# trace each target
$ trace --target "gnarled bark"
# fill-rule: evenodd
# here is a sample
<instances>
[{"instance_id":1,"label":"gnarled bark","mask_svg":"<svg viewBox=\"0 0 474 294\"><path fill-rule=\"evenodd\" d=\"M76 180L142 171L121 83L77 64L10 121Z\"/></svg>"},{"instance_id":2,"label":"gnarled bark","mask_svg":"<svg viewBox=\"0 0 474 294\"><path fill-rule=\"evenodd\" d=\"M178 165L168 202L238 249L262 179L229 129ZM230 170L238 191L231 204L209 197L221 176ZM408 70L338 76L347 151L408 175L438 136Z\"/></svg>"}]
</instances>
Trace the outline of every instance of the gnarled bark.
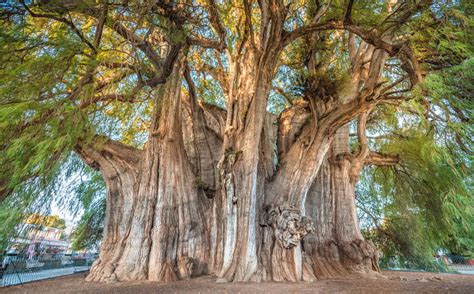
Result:
<instances>
[{"instance_id":1,"label":"gnarled bark","mask_svg":"<svg viewBox=\"0 0 474 294\"><path fill-rule=\"evenodd\" d=\"M119 261L122 256L131 221L133 217L134 203L133 196L138 176L141 157L141 151L132 149L114 141L106 141L105 143L99 142L100 146L89 146L86 144L78 144L76 150L81 157L90 165L100 170L104 178L107 190L106 207L106 215L104 229L104 235L101 246L100 257L94 264L94 272L91 274L90 279L108 280L114 271L114 264Z\"/></svg>"},{"instance_id":2,"label":"gnarled bark","mask_svg":"<svg viewBox=\"0 0 474 294\"><path fill-rule=\"evenodd\" d=\"M102 157L89 164L96 164L103 174L107 184L108 192L106 230L103 249L99 259L92 268L88 280L104 281L125 280L139 280L146 279L160 281L170 281L207 273L210 247L210 239L207 221L205 216L211 204L202 189L195 184L195 176L187 156L182 134L181 115L181 63L176 63L172 74L158 95L149 140L144 150L131 163L118 157ZM99 152L83 147L80 152L87 159L103 152L104 148Z\"/></svg>"},{"instance_id":3,"label":"gnarled bark","mask_svg":"<svg viewBox=\"0 0 474 294\"><path fill-rule=\"evenodd\" d=\"M371 242L364 240L359 227L355 203L355 186L366 157L369 153L365 136L359 139L362 146L357 154L351 154L349 147L349 136L347 124L337 132L331 149L320 170L307 199L306 212L314 218L316 231L305 240L304 249L311 258L313 269L318 278L329 278L346 277L352 275L368 277L378 277L379 268L377 251ZM359 138L365 130L365 122L368 114L366 113L359 117Z\"/></svg>"},{"instance_id":4,"label":"gnarled bark","mask_svg":"<svg viewBox=\"0 0 474 294\"><path fill-rule=\"evenodd\" d=\"M220 230L223 234L222 243L222 262L219 277L226 281L244 281L260 279L257 272L259 260L257 253L259 235L258 230L259 197L258 193L262 190L266 175L263 168L259 168L261 152L260 148L263 129L265 123L266 103L270 88L271 80L275 64L273 59L264 60L260 67L256 59L265 57L255 56L255 52L249 49L241 58L233 62L231 76L236 82L229 95L229 102L227 106L227 118L224 142L224 155L220 164L221 182L221 201L225 223Z\"/></svg>"}]
</instances>

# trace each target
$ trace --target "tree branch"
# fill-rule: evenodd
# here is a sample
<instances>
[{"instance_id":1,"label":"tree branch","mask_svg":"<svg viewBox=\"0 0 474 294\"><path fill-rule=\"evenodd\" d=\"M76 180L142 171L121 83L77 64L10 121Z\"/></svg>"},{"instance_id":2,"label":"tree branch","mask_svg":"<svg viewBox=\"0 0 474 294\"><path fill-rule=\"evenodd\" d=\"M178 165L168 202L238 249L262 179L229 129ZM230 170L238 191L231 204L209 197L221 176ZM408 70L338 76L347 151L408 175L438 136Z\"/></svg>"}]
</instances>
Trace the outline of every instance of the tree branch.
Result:
<instances>
[{"instance_id":1,"label":"tree branch","mask_svg":"<svg viewBox=\"0 0 474 294\"><path fill-rule=\"evenodd\" d=\"M103 8L102 13L97 26L96 29L95 37L94 41L94 45L97 49L99 47L101 40L104 27L106 22L108 11L108 4L106 1L103 5Z\"/></svg>"},{"instance_id":2,"label":"tree branch","mask_svg":"<svg viewBox=\"0 0 474 294\"><path fill-rule=\"evenodd\" d=\"M208 0L208 2L209 20L212 26L217 33L219 37L220 41L221 49L222 51L225 47L226 32L223 26L219 16L219 13L216 6L215 0Z\"/></svg>"},{"instance_id":3,"label":"tree branch","mask_svg":"<svg viewBox=\"0 0 474 294\"><path fill-rule=\"evenodd\" d=\"M393 166L399 163L400 162L400 158L398 154L387 154L379 152L371 151L365 160L365 164L367 165L386 166Z\"/></svg>"},{"instance_id":4,"label":"tree branch","mask_svg":"<svg viewBox=\"0 0 474 294\"><path fill-rule=\"evenodd\" d=\"M189 45L194 45L199 46L205 48L215 49L219 51L222 51L224 48L225 47L222 42L218 41L216 41L204 38L197 38L187 37L186 40Z\"/></svg>"},{"instance_id":5,"label":"tree branch","mask_svg":"<svg viewBox=\"0 0 474 294\"><path fill-rule=\"evenodd\" d=\"M358 153L353 156L351 161L351 165L349 173L350 175L351 181L356 182L364 165L366 159L370 152L366 135L366 124L368 116L370 112L370 108L369 110L361 114L360 115L358 121L358 127L357 131L358 139L360 146Z\"/></svg>"},{"instance_id":6,"label":"tree branch","mask_svg":"<svg viewBox=\"0 0 474 294\"><path fill-rule=\"evenodd\" d=\"M137 169L141 160L142 151L125 144L118 141L112 140L102 135L96 135L91 142L89 141L78 141L74 149L80 156L86 164L95 169L99 169L105 165L108 159L124 161L131 169Z\"/></svg>"},{"instance_id":7,"label":"tree branch","mask_svg":"<svg viewBox=\"0 0 474 294\"><path fill-rule=\"evenodd\" d=\"M52 19L65 24L69 26L73 31L81 40L83 42L84 42L96 55L97 51L95 47L83 34L74 24L73 22L65 18L56 16L57 15L49 14L39 14L32 11L26 4L24 0L22 0L21 3L24 8L29 12L32 17L39 18L47 18Z\"/></svg>"},{"instance_id":8,"label":"tree branch","mask_svg":"<svg viewBox=\"0 0 474 294\"><path fill-rule=\"evenodd\" d=\"M162 61L160 56L158 54L147 41L141 39L117 21L113 21L111 28L121 36L132 44L132 46L136 47L144 53L150 60L157 69L160 70L162 65Z\"/></svg>"},{"instance_id":9,"label":"tree branch","mask_svg":"<svg viewBox=\"0 0 474 294\"><path fill-rule=\"evenodd\" d=\"M352 22L352 9L354 0L349 0L346 9L344 19L344 23L346 23L348 24Z\"/></svg>"},{"instance_id":10,"label":"tree branch","mask_svg":"<svg viewBox=\"0 0 474 294\"><path fill-rule=\"evenodd\" d=\"M342 21L330 20L329 22L323 23L312 24L298 28L290 32L284 32L283 41L283 46L287 45L292 41L306 34L318 31L339 29L346 30L359 36L367 43L385 51L392 57L398 56L402 62L402 69L409 74L413 86L422 80L422 72L418 62L411 48L405 43L391 44L383 39L376 30L372 30L368 31L356 25L350 23L348 24Z\"/></svg>"}]
</instances>

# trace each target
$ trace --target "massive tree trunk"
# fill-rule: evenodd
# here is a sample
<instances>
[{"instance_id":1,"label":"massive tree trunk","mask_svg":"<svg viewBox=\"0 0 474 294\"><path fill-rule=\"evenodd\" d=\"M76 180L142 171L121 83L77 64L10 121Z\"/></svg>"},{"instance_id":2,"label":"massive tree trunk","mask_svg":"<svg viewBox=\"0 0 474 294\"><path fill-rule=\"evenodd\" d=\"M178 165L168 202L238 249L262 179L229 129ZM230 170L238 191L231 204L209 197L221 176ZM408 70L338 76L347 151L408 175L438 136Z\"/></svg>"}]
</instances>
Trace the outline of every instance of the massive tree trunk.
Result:
<instances>
[{"instance_id":1,"label":"massive tree trunk","mask_svg":"<svg viewBox=\"0 0 474 294\"><path fill-rule=\"evenodd\" d=\"M39 7L54 14L38 14L28 9L32 16L58 20L67 25L93 52L92 62L101 52L100 42L104 28L122 38L137 63L130 64L127 56L122 63L108 62L88 71L68 99L84 108L96 103L109 101L108 97L132 104L128 96L104 94L111 88L122 88L124 79L138 82L132 93L140 93L144 87L158 87L147 143L142 151L101 137L77 143L76 150L86 163L102 172L107 188L107 207L104 236L99 259L95 262L87 279L91 281L117 281L140 280L171 281L203 274L215 274L219 281L306 281L357 274L374 275L378 270L375 248L363 239L359 229L355 205L355 185L362 166L367 163L391 164L397 161L369 151L364 132L368 112L386 96L397 99L395 88L399 82L388 85L380 79L387 56L400 58L400 68L407 72L413 84L422 78L417 63L406 43L391 43L391 31L366 30L351 20L353 1L349 1L342 20L327 17L326 13L332 4L310 5L305 10L295 9L283 0L240 1L229 13L237 13L235 21L220 22L219 5L211 1L196 10L178 1L155 1L139 11L126 1L115 7L106 3L82 5L82 1L39 1ZM285 47L301 36L309 37L297 46L306 57L301 59L308 81L300 101L293 102L277 119L266 110L280 55ZM217 75L226 98L226 110L199 102L190 73L181 52L194 45L217 51L211 63L220 65ZM332 77L331 68L343 70L347 67L331 64L334 58L328 58L328 50L320 48L330 39L340 41L334 51L347 46L349 79ZM59 17L67 12L77 13L98 21L93 45L88 36L69 19ZM354 154L349 151L348 123L359 116L359 151ZM115 82L100 78L100 66L126 69ZM91 84L96 91L94 99L82 100L81 90ZM0 181L0 202L7 192ZM209 21L194 20L197 11ZM150 22L138 21L148 12ZM209 39L211 29L220 41ZM182 85L183 79L188 83L187 92ZM296 15L305 11L301 19ZM225 63L220 59L226 53Z\"/></svg>"},{"instance_id":2,"label":"massive tree trunk","mask_svg":"<svg viewBox=\"0 0 474 294\"><path fill-rule=\"evenodd\" d=\"M188 95L181 99L182 65L177 63L167 83L162 87L156 100L155 114L150 129L150 137L142 152L109 140L100 144L83 144L78 146L78 151L89 165L96 167L103 173L108 188L106 230L100 258L94 265L87 280L105 281L146 279L160 281L170 281L208 273L215 273L221 281L257 281L264 280L287 281L311 281L316 279L360 273L370 274L377 270L375 252L370 244L364 241L359 231L354 202L354 169L360 170L360 164L355 165L349 155L347 126L335 131L359 113L364 113L369 106L363 105L351 112L352 105L346 103L341 106L328 99L325 108L311 100L297 102L277 119L265 110L266 100L269 92L275 57L256 64L253 53L249 51L233 64L235 84L229 94L227 111L197 102L189 74L185 75L189 88ZM314 111L315 107L329 109L328 105L338 106L328 112ZM322 113L327 115L321 119L315 119ZM278 121L278 134L274 127ZM278 145L277 155L273 148Z\"/></svg>"},{"instance_id":3,"label":"massive tree trunk","mask_svg":"<svg viewBox=\"0 0 474 294\"><path fill-rule=\"evenodd\" d=\"M354 172L355 160L350 158L348 126L347 125L338 130L331 148L326 157L316 179L311 188L306 204L306 213L311 216L314 221L316 229L304 242L304 250L311 258L311 263L317 278L329 278L346 277L353 274L374 277L378 276L378 257L374 246L363 238L360 232L355 203L355 187L357 179L351 176L351 172Z\"/></svg>"},{"instance_id":4,"label":"massive tree trunk","mask_svg":"<svg viewBox=\"0 0 474 294\"><path fill-rule=\"evenodd\" d=\"M226 50L228 65L225 79L221 82L227 99L226 110L198 102L191 74L181 60L175 64L165 84L160 87L148 141L143 151L133 150L110 140L99 146L83 143L77 150L89 164L98 167L104 175L108 187L106 232L100 258L94 265L88 279L102 281L150 279L157 281L170 281L208 273L215 274L219 281L305 281L358 274L373 276L378 270L376 254L373 246L364 240L359 230L355 205L355 185L362 166L371 158L364 133L367 114L376 104L380 93L379 80L386 53L361 41L356 51L354 35L349 37L351 68L351 79L343 85L335 85L317 73L323 69L311 56L308 66L312 75L302 100L294 103L276 119L266 109L278 58L288 35L283 29L285 7L261 1L261 5L268 13L262 17L260 36L258 40L246 21L246 36L231 50ZM359 140L362 147L355 155L349 151L348 123L359 116ZM183 100L181 82L184 78L189 86Z\"/></svg>"},{"instance_id":5,"label":"massive tree trunk","mask_svg":"<svg viewBox=\"0 0 474 294\"><path fill-rule=\"evenodd\" d=\"M92 165L97 166L104 176L108 188L106 226L104 241L99 259L92 268L88 280L103 281L148 279L158 281L170 281L208 273L210 242L209 221L206 216L211 206L210 200L206 197L203 189L197 184L197 178L193 171L193 167L187 156L183 139L181 105L181 84L182 62L177 62L167 82L160 90L156 102L154 118L150 128L150 136L147 144L143 151L127 149L133 156L133 161L119 154L107 154L110 145L119 145L111 140L98 147L100 152L94 150L92 146L79 146L79 153Z\"/></svg>"},{"instance_id":6,"label":"massive tree trunk","mask_svg":"<svg viewBox=\"0 0 474 294\"><path fill-rule=\"evenodd\" d=\"M330 109L337 101L326 100L319 98L318 103L312 98L308 101L300 101L284 112L280 118L280 125L278 142L279 164L277 171L272 180L267 183L266 192L264 225L267 231L263 245L263 250L268 257L264 265L269 272L269 279L277 281L311 281L325 276L320 274L321 267L330 266L330 259L319 259L313 250L303 250L304 238L312 236L322 234L321 238L328 241L337 242L337 227L343 232L358 232L357 218L349 222L341 221L349 215L356 217L355 210L350 210L350 205L355 204L346 200L354 197L354 189L341 190L343 183L335 178L342 178L338 170L332 167L329 175L327 169L327 157L340 152L341 133L348 127L343 127L338 131L338 127L349 121L358 111L365 111L365 106L360 107L357 111L343 111L346 104L328 112L320 111ZM318 173L324 164L322 175L327 174L328 179L322 183L315 184ZM314 189L319 189L328 195L321 196L318 200L313 198ZM323 243L316 246L322 251ZM343 198L342 193L350 193ZM340 233L341 239L347 237ZM345 145L348 145L348 133ZM335 231L329 235L327 231ZM336 218L340 218L336 225ZM340 275L346 273L341 270ZM319 223L315 222L318 218Z\"/></svg>"},{"instance_id":7,"label":"massive tree trunk","mask_svg":"<svg viewBox=\"0 0 474 294\"><path fill-rule=\"evenodd\" d=\"M218 241L222 249L218 249L221 257L216 260L216 268L221 281L244 281L261 279L261 275L258 271L259 263L259 257L257 253L260 236L258 222L261 204L263 200L263 189L265 179L271 175L273 167L271 163L272 157L268 150L271 146L268 141L271 136L272 130L266 122L269 118L265 111L278 52L272 52L267 55L258 55L248 47L245 53L231 63L230 80L234 81L231 86L228 96L226 129L224 135L223 157L220 162L221 185L217 203L220 207L223 222L216 230Z\"/></svg>"},{"instance_id":8,"label":"massive tree trunk","mask_svg":"<svg viewBox=\"0 0 474 294\"><path fill-rule=\"evenodd\" d=\"M106 141L100 152L85 144L79 144L76 149L85 161L91 166L100 170L104 178L107 190L106 203L106 215L104 229L104 235L101 246L100 258L95 263L89 279L94 280L109 280L114 272L114 266L121 258L124 250L126 238L130 229L130 224L133 218L134 206L134 191L138 177L141 158L141 152L124 146L125 145L112 141Z\"/></svg>"}]
</instances>

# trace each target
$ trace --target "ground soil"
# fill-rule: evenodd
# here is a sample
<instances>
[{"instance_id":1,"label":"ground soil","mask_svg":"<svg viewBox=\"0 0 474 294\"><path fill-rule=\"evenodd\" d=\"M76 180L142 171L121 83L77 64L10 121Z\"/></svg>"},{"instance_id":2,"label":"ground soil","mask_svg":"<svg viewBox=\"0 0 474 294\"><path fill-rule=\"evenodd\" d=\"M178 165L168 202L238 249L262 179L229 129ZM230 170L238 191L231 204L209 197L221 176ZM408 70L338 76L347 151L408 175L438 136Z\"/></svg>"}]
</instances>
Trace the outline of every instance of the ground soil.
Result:
<instances>
[{"instance_id":1,"label":"ground soil","mask_svg":"<svg viewBox=\"0 0 474 294\"><path fill-rule=\"evenodd\" d=\"M0 293L130 293L134 294L143 293L269 293L273 294L280 293L388 293L474 293L474 275L444 274L409 272L383 271L387 279L367 280L362 279L342 280L327 280L310 283L277 283L273 282L257 283L216 283L214 278L209 276L169 283L143 282L133 282L108 284L104 283L88 282L84 280L85 274L79 274L4 288L0 288Z\"/></svg>"}]
</instances>

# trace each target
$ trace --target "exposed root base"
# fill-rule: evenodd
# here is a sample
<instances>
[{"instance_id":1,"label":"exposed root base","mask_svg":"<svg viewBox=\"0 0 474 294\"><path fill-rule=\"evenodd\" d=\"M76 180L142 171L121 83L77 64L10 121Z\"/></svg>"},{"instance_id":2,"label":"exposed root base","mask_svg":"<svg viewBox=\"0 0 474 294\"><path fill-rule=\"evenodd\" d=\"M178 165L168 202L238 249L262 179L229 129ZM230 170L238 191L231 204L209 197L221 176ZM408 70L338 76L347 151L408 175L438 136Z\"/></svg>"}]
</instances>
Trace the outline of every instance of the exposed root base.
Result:
<instances>
[{"instance_id":1,"label":"exposed root base","mask_svg":"<svg viewBox=\"0 0 474 294\"><path fill-rule=\"evenodd\" d=\"M248 272L246 272L242 270L238 270L238 267L235 267L231 266L227 271L219 276L218 277L216 281L217 283L240 282L261 282L263 279L263 275L261 270L255 270Z\"/></svg>"},{"instance_id":2,"label":"exposed root base","mask_svg":"<svg viewBox=\"0 0 474 294\"><path fill-rule=\"evenodd\" d=\"M310 260L314 274L317 279L358 279L362 278L367 279L385 278L380 274L380 270L378 266L378 258L377 253L372 243L364 240L357 239L349 243L337 244L334 242L330 242L323 246L314 249Z\"/></svg>"},{"instance_id":3,"label":"exposed root base","mask_svg":"<svg viewBox=\"0 0 474 294\"><path fill-rule=\"evenodd\" d=\"M179 277L177 272L173 265L169 263L167 263L162 266L160 270L156 272L154 271L150 272L149 275L149 280L159 282L171 282L179 280Z\"/></svg>"},{"instance_id":4,"label":"exposed root base","mask_svg":"<svg viewBox=\"0 0 474 294\"><path fill-rule=\"evenodd\" d=\"M86 277L86 281L102 282L111 283L121 281L129 281L146 280L147 276L143 269L135 264L128 264L106 263L98 259L92 266L91 270L88 276Z\"/></svg>"},{"instance_id":5,"label":"exposed root base","mask_svg":"<svg viewBox=\"0 0 474 294\"><path fill-rule=\"evenodd\" d=\"M193 262L193 259L186 257L182 257L176 264L170 263L165 264L155 271L150 269L148 273L141 267L135 264L126 264L108 263L104 262L100 259L94 262L89 274L86 278L86 281L113 283L113 282L147 280L159 282L170 282L187 279L194 277L208 274L207 269L207 265L204 263Z\"/></svg>"},{"instance_id":6,"label":"exposed root base","mask_svg":"<svg viewBox=\"0 0 474 294\"><path fill-rule=\"evenodd\" d=\"M309 282L325 279L384 279L380 272L376 250L371 242L359 239L347 243L339 244L329 242L323 246L313 247L312 254L305 253L312 248L302 248L298 246L290 249L285 248L274 238L274 246L271 250L271 260L268 260L269 264L245 275L243 271L229 270L215 281L219 283L236 282L259 282L263 281L292 282L304 281ZM162 282L171 282L207 274L206 263L197 263L190 258L182 257L175 263L168 263L155 270L144 271L143 267L136 264L119 264L99 259L93 265L90 273L87 277L86 281L109 282L147 280Z\"/></svg>"}]
</instances>

